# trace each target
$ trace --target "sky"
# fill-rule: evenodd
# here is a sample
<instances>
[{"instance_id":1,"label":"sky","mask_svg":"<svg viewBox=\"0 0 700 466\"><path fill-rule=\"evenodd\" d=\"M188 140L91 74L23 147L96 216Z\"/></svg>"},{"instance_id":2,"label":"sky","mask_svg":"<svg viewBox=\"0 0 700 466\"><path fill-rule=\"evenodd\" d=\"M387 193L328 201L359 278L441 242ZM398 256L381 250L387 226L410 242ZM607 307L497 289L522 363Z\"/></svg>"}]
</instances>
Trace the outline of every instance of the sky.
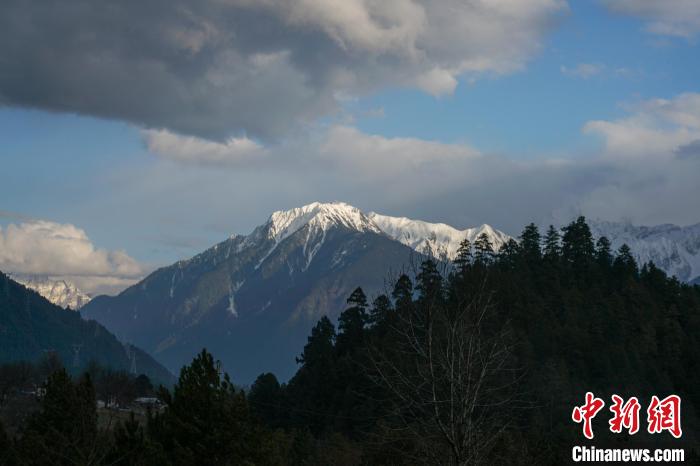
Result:
<instances>
[{"instance_id":1,"label":"sky","mask_svg":"<svg viewBox=\"0 0 700 466\"><path fill-rule=\"evenodd\" d=\"M700 1L680 0L230 0L117 2L70 0L61 3L6 0L0 6L0 271L68 277L90 293L117 292L156 268L193 255L234 233L245 234L266 221L271 212L317 201L344 201L364 210L446 223L461 228L487 223L515 236L526 223L560 223L577 216L647 225L666 223L685 225L700 223Z\"/></svg>"}]
</instances>

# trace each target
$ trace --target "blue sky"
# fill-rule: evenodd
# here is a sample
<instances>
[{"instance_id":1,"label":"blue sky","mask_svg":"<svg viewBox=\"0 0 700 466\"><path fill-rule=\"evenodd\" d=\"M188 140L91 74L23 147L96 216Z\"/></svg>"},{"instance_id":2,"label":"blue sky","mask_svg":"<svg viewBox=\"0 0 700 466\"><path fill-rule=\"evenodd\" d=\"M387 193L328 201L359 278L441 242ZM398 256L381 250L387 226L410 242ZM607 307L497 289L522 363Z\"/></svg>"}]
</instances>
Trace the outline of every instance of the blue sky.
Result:
<instances>
[{"instance_id":1,"label":"blue sky","mask_svg":"<svg viewBox=\"0 0 700 466\"><path fill-rule=\"evenodd\" d=\"M70 39L34 37L29 24L4 32L26 42L25 50L0 47L0 63L12 63L0 81L0 267L62 275L66 257L44 264L21 252L67 224L83 231L73 239L85 246L84 259L102 253L106 268L94 274L115 277L113 285L85 285L102 290L116 288L153 268L196 253L232 233L247 233L273 211L317 200L344 200L364 209L451 223L460 228L486 222L513 234L528 220L543 223L580 212L592 217L647 223L697 223L700 217L695 200L700 172L693 146L700 137L700 110L698 106L700 9L687 2L569 1L528 0L534 4L527 12L514 12L505 25L488 11L464 12L483 16L489 29L467 34L471 46L437 44L441 31L417 29L411 17L395 15L415 47L404 51L403 41L380 49L355 34L356 29L391 41L393 32L377 29L375 24L342 23L344 17L328 25L310 12L303 24L294 23L281 8L264 12L286 28L279 42L247 32L245 26L229 25L251 44L207 49L207 38L198 28L177 30L178 19L144 34L146 46L132 49L116 25L95 25L97 41L78 50ZM338 62L333 68L302 54L308 37L329 42L317 51ZM174 59L161 38L172 30L187 59ZM124 42L116 52L99 41L103 30ZM143 64L160 61L168 74L146 74ZM425 81L425 72L447 69L448 79ZM217 93L189 77L207 66L206 81ZM221 56L248 57L221 71ZM42 234L21 225L47 220ZM456 30L478 26L456 17ZM58 31L72 20L52 17ZM426 9L425 22L444 21ZM204 22L209 12L196 10ZM329 0L316 0L320 9Z\"/></svg>"}]
</instances>

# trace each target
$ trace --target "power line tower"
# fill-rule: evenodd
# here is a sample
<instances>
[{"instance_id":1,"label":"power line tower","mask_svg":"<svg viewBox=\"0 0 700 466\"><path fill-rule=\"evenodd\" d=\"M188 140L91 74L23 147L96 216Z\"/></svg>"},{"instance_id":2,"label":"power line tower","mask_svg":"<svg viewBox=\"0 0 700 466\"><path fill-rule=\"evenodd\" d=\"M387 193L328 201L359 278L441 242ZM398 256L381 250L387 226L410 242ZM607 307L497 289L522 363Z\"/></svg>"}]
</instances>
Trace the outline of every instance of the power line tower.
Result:
<instances>
[{"instance_id":1,"label":"power line tower","mask_svg":"<svg viewBox=\"0 0 700 466\"><path fill-rule=\"evenodd\" d=\"M76 368L80 367L80 356L79 358L80 349L82 348L82 344L74 344L72 346L74 354L73 361L73 367Z\"/></svg>"}]
</instances>

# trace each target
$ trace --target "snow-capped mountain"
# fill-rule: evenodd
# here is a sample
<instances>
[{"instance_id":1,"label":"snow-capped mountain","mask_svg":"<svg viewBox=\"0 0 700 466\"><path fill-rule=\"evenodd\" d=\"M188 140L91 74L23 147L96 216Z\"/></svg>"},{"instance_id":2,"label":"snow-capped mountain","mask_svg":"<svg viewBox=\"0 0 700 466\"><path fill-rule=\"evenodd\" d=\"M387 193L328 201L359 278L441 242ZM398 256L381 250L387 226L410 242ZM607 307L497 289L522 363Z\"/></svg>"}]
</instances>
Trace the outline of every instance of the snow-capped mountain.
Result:
<instances>
[{"instance_id":1,"label":"snow-capped mountain","mask_svg":"<svg viewBox=\"0 0 700 466\"><path fill-rule=\"evenodd\" d=\"M12 278L26 287L35 291L52 303L64 308L69 308L73 310L78 310L90 301L91 297L76 287L72 282L62 279L52 279L46 276L26 275L13 275Z\"/></svg>"},{"instance_id":2,"label":"snow-capped mountain","mask_svg":"<svg viewBox=\"0 0 700 466\"><path fill-rule=\"evenodd\" d=\"M498 251L511 237L504 233L494 229L486 224L477 227L460 230L443 223L430 223L418 220L414 220L403 217L393 217L382 215L372 212L368 216L385 234L421 253L444 261L455 259L460 243L466 238L472 243L482 234L486 234L493 247L494 251Z\"/></svg>"},{"instance_id":3,"label":"snow-capped mountain","mask_svg":"<svg viewBox=\"0 0 700 466\"><path fill-rule=\"evenodd\" d=\"M271 370L284 378L294 373L294 358L300 353L312 327L323 314L335 319L345 307L345 300L358 285L371 297L387 292L386 285L418 259L429 256L443 260L454 258L461 241L466 238L473 242L484 232L497 251L510 236L487 225L461 230L446 225L364 212L345 203L314 203L298 208L276 212L248 235L235 235L191 258L157 270L117 296L98 296L81 309L82 315L100 322L122 339L147 349L175 372L204 346L220 357L238 383L252 382L261 370ZM595 234L609 236L617 248L624 241L663 268L685 279L697 273L698 227L676 230L672 227L641 228L596 224ZM255 351L254 359L246 356Z\"/></svg>"},{"instance_id":4,"label":"snow-capped mountain","mask_svg":"<svg viewBox=\"0 0 700 466\"><path fill-rule=\"evenodd\" d=\"M336 318L344 308L346 299L358 285L370 296L383 292L389 270L400 271L416 256L415 251L384 233L370 217L356 208L343 203L314 203L303 207L273 213L266 222L247 235L235 235L194 257L160 269L115 297L99 296L80 310L85 317L95 319L126 340L143 346L175 371L204 346L213 351L231 370L239 382L252 382L262 369L273 370L284 377L293 374L294 359L300 352L311 328L323 314ZM253 350L257 353L255 358L241 357Z\"/></svg>"},{"instance_id":5,"label":"snow-capped mountain","mask_svg":"<svg viewBox=\"0 0 700 466\"><path fill-rule=\"evenodd\" d=\"M689 282L697 282L700 278L700 224L684 227L668 224L649 227L645 226L636 226L626 223L594 221L589 223L595 237L606 236L611 242L615 250L625 243L630 247L637 261L640 265L651 261L670 276L676 276L679 280Z\"/></svg>"}]
</instances>

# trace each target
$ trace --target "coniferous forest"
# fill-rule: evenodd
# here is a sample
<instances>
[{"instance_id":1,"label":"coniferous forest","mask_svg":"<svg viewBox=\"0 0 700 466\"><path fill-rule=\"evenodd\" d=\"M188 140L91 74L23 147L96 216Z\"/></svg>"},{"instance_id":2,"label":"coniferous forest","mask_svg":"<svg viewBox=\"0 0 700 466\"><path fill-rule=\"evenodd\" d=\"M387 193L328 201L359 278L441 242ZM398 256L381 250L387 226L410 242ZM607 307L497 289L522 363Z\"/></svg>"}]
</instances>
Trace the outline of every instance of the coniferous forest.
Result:
<instances>
[{"instance_id":1,"label":"coniferous forest","mask_svg":"<svg viewBox=\"0 0 700 466\"><path fill-rule=\"evenodd\" d=\"M594 419L595 446L686 448L686 463L697 461L700 385L700 287L683 284L651 264L637 264L627 246L613 252L607 238L594 238L583 217L562 228L540 232L534 224L525 227L519 238L495 252L484 235L471 244L463 241L454 264L442 264L427 260L405 273L393 277L384 295L368 296L358 287L348 298L347 307L336 323L325 317L312 328L293 379L281 384L272 373L262 373L251 387L241 388L205 349L181 371L175 386L154 390L162 404L148 409L144 416L125 415L112 423L104 423L96 403L96 375L71 375L58 365L44 380L41 395L24 416L7 417L10 386L5 382L0 414L0 465L68 464L153 465L266 465L561 464L569 462L573 445L590 443L581 434L581 426L571 421L572 407L583 404L586 391L609 401L611 394L638 398L644 405L653 396L680 395L684 436L677 441L668 434L611 434L607 409Z\"/></svg>"}]
</instances>

